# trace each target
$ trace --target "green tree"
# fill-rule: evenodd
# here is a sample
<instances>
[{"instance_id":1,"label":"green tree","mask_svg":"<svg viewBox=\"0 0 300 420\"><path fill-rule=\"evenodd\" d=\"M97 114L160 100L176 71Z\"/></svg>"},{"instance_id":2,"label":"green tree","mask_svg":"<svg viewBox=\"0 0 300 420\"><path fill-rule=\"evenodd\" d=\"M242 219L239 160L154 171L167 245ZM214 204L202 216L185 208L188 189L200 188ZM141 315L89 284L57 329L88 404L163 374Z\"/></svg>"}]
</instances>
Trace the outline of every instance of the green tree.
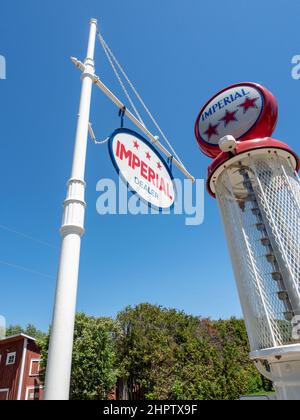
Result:
<instances>
[{"instance_id":1,"label":"green tree","mask_svg":"<svg viewBox=\"0 0 300 420\"><path fill-rule=\"evenodd\" d=\"M10 325L6 330L6 335L7 337L17 335L23 333L25 333L25 330L19 325Z\"/></svg>"},{"instance_id":2,"label":"green tree","mask_svg":"<svg viewBox=\"0 0 300 420\"><path fill-rule=\"evenodd\" d=\"M70 397L75 400L94 400L107 399L116 382L118 373L115 362L114 341L119 332L118 327L115 321L109 318L96 318L80 313L76 315L73 352ZM48 352L49 336L41 343L43 364L42 375L42 379L44 379L47 356Z\"/></svg>"},{"instance_id":3,"label":"green tree","mask_svg":"<svg viewBox=\"0 0 300 420\"><path fill-rule=\"evenodd\" d=\"M180 399L184 400L191 399L197 400L236 399L242 394L267 390L271 387L260 375L248 358L249 348L245 326L243 321L234 319L227 321L213 321L190 316L175 310L147 304L142 304L133 308L129 307L119 313L118 318L123 334L118 336L116 344L120 373L127 388L124 393L124 397L133 398L132 392L138 388L142 389L142 394L149 399Z\"/></svg>"},{"instance_id":4,"label":"green tree","mask_svg":"<svg viewBox=\"0 0 300 420\"><path fill-rule=\"evenodd\" d=\"M250 394L265 391L270 391L272 388L269 382L263 378L253 364L249 359L249 355L250 349L244 321L232 317L230 320L222 320L213 322L218 332L220 347L219 357L222 361L222 370L221 374L222 382L222 400L228 400L237 399L244 394Z\"/></svg>"},{"instance_id":5,"label":"green tree","mask_svg":"<svg viewBox=\"0 0 300 420\"><path fill-rule=\"evenodd\" d=\"M37 329L34 325L30 324L28 324L26 328L21 327L23 326L17 325L12 325L8 327L6 331L6 335L7 337L23 333L38 340L38 341L41 340L45 339L46 335L45 333Z\"/></svg>"},{"instance_id":6,"label":"green tree","mask_svg":"<svg viewBox=\"0 0 300 420\"><path fill-rule=\"evenodd\" d=\"M249 345L244 321L234 318L216 321L190 316L182 312L148 304L142 304L135 307L129 307L119 313L116 320L109 318L97 318L88 316L82 313L76 314L71 382L71 398L91 400L108 398L110 392L118 382L122 399L132 399L138 397L142 399L179 400L234 400L245 394L268 392L272 390L272 384L262 377L249 359ZM49 336L36 329L32 324L24 328L16 324L8 328L8 335L25 333L36 338L42 350L43 366L41 379L44 379L48 348Z\"/></svg>"},{"instance_id":7,"label":"green tree","mask_svg":"<svg viewBox=\"0 0 300 420\"><path fill-rule=\"evenodd\" d=\"M134 308L127 308L117 316L123 332L117 344L117 351L121 371L130 388L133 384L142 388L147 399L181 399L202 398L213 399L218 397L221 391L216 373L218 369L218 360L216 360L216 350L210 342L210 337L199 319L174 310L146 304L142 304Z\"/></svg>"}]
</instances>

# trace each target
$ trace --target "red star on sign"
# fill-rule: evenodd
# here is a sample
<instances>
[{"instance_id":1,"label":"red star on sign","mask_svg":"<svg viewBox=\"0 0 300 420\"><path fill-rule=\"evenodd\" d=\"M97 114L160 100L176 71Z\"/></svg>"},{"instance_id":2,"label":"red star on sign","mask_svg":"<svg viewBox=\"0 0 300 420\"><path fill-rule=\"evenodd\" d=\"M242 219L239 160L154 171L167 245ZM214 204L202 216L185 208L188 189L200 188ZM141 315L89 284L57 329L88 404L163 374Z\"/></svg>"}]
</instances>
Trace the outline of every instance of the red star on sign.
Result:
<instances>
[{"instance_id":1,"label":"red star on sign","mask_svg":"<svg viewBox=\"0 0 300 420\"><path fill-rule=\"evenodd\" d=\"M139 145L137 141L134 141L134 148L138 149L139 147Z\"/></svg>"},{"instance_id":2,"label":"red star on sign","mask_svg":"<svg viewBox=\"0 0 300 420\"><path fill-rule=\"evenodd\" d=\"M209 141L211 137L215 135L218 135L217 126L218 128L219 124L214 125L213 126L210 122L208 130L203 133L208 135L207 136Z\"/></svg>"},{"instance_id":3,"label":"red star on sign","mask_svg":"<svg viewBox=\"0 0 300 420\"><path fill-rule=\"evenodd\" d=\"M146 158L150 160L151 160L151 156L149 152L146 152Z\"/></svg>"},{"instance_id":4,"label":"red star on sign","mask_svg":"<svg viewBox=\"0 0 300 420\"><path fill-rule=\"evenodd\" d=\"M235 118L235 114L238 112L237 110L233 112L231 112L227 110L225 116L221 119L220 120L220 121L224 121L224 126L226 127L230 122L234 121L238 121L236 117Z\"/></svg>"},{"instance_id":5,"label":"red star on sign","mask_svg":"<svg viewBox=\"0 0 300 420\"><path fill-rule=\"evenodd\" d=\"M243 113L244 112L245 113L249 110L247 109L253 108L257 108L257 105L254 103L260 98L255 98L251 99L247 97L244 103L240 105L239 106L239 107L243 107L244 109Z\"/></svg>"},{"instance_id":6,"label":"red star on sign","mask_svg":"<svg viewBox=\"0 0 300 420\"><path fill-rule=\"evenodd\" d=\"M162 166L160 162L157 163L157 167L160 171L162 168Z\"/></svg>"}]
</instances>

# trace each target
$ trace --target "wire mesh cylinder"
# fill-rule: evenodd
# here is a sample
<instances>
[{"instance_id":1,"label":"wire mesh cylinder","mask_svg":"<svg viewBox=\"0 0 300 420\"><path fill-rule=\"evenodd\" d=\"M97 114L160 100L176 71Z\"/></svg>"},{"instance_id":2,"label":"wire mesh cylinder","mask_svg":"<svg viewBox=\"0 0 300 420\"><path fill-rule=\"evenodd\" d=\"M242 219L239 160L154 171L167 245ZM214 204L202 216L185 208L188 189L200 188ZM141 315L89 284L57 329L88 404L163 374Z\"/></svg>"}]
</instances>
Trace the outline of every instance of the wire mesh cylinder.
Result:
<instances>
[{"instance_id":1,"label":"wire mesh cylinder","mask_svg":"<svg viewBox=\"0 0 300 420\"><path fill-rule=\"evenodd\" d=\"M249 336L252 351L287 345L296 343L292 334L292 323L296 315L300 315L300 182L288 159L275 151L271 153L250 153L241 158L232 159L219 175L215 183L216 195L220 206L240 297Z\"/></svg>"}]
</instances>

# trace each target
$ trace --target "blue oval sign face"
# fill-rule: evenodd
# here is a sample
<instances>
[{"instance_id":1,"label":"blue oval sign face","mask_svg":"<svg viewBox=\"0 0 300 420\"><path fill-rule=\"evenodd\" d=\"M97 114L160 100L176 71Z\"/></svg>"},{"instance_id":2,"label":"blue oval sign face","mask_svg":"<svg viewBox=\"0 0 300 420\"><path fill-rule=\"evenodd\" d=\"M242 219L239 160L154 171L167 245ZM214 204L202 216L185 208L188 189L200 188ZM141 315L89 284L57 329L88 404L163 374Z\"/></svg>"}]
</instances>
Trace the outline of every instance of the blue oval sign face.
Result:
<instances>
[{"instance_id":1,"label":"blue oval sign face","mask_svg":"<svg viewBox=\"0 0 300 420\"><path fill-rule=\"evenodd\" d=\"M201 138L207 143L214 145L218 145L219 140L226 135L231 134L237 139L245 135L257 122L261 114L264 104L263 96L257 88L250 86L238 86L229 89L216 96L212 101L208 103L206 107L202 112L199 119L199 133Z\"/></svg>"},{"instance_id":2,"label":"blue oval sign face","mask_svg":"<svg viewBox=\"0 0 300 420\"><path fill-rule=\"evenodd\" d=\"M219 146L219 142L221 138L227 135L232 135L237 141L246 141L252 139L257 139L271 136L276 126L278 114L278 108L276 98L264 87L256 83L250 82L243 82L229 86L213 96L204 106L201 110L196 121L195 128L195 135L199 146L203 153L210 157L215 158L221 153Z\"/></svg>"},{"instance_id":3,"label":"blue oval sign face","mask_svg":"<svg viewBox=\"0 0 300 420\"><path fill-rule=\"evenodd\" d=\"M140 198L151 206L158 209L163 210L170 209L175 203L176 193L171 172L164 160L150 142L149 142L141 136L133 131L128 129L119 129L114 132L109 141L109 150L112 161L119 175L126 183Z\"/></svg>"}]
</instances>

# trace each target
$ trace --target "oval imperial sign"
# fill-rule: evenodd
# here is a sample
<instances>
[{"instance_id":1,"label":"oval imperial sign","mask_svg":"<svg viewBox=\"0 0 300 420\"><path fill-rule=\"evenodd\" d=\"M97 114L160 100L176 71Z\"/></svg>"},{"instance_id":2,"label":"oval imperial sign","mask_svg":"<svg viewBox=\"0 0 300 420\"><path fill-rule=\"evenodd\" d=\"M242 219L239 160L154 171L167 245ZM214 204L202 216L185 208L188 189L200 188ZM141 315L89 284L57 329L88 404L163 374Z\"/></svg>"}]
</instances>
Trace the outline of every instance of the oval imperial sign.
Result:
<instances>
[{"instance_id":1,"label":"oval imperial sign","mask_svg":"<svg viewBox=\"0 0 300 420\"><path fill-rule=\"evenodd\" d=\"M276 100L272 94L265 88L257 84L248 82L233 85L223 90L210 99L202 109L197 119L195 129L195 134L199 145L205 154L211 157L216 157L220 152L218 144L220 139L227 135L232 135L239 141L271 136L275 128L277 120L277 105Z\"/></svg>"},{"instance_id":2,"label":"oval imperial sign","mask_svg":"<svg viewBox=\"0 0 300 420\"><path fill-rule=\"evenodd\" d=\"M109 152L114 165L119 175L136 194L143 200L153 207L159 209L167 209L173 206L175 201L175 190L173 182L173 177L170 170L161 156L148 141L138 134L128 129L119 129L114 132L109 141Z\"/></svg>"}]
</instances>

